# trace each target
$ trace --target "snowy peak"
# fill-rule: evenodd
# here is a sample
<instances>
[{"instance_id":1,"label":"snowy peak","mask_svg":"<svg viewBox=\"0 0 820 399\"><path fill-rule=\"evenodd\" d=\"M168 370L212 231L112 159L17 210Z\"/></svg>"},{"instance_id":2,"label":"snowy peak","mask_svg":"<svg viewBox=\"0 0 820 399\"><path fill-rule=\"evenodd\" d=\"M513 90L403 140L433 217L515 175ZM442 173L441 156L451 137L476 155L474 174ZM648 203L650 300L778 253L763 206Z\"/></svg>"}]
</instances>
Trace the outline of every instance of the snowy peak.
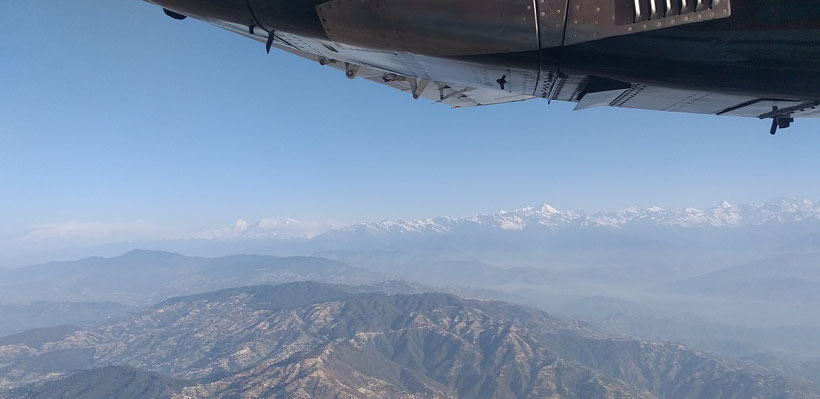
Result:
<instances>
[{"instance_id":1,"label":"snowy peak","mask_svg":"<svg viewBox=\"0 0 820 399\"><path fill-rule=\"evenodd\" d=\"M391 221L384 221L372 223L361 223L339 229L334 231L341 233L390 233L395 234L412 233L435 232L443 233L449 231L447 226L452 220L448 218L437 218L435 219L430 218L426 219L407 220Z\"/></svg>"}]
</instances>

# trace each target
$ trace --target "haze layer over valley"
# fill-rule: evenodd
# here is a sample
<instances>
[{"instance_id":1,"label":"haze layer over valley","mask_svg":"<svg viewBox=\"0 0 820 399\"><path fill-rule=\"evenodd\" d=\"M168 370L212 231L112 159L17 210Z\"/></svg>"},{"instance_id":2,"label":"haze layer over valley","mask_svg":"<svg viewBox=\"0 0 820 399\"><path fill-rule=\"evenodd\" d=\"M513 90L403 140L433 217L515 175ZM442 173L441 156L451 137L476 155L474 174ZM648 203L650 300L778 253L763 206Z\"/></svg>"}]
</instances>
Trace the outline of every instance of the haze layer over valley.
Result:
<instances>
[{"instance_id":1,"label":"haze layer over valley","mask_svg":"<svg viewBox=\"0 0 820 399\"><path fill-rule=\"evenodd\" d=\"M813 271L820 248L820 205L811 201L785 198L761 204L734 205L724 202L707 209L629 209L613 212L560 211L548 205L459 218L442 217L358 224L330 230L327 224L264 220L253 224L241 220L228 227L211 229L172 240L111 243L101 247L74 248L69 260L91 255L118 256L136 247L209 257L242 254L289 256L314 256L340 261L389 278L407 279L435 286L460 286L502 291L519 296L528 303L559 312L562 303L599 297L632 301L668 312L689 312L710 320L758 328L801 326L816 327L816 275Z\"/></svg>"}]
</instances>

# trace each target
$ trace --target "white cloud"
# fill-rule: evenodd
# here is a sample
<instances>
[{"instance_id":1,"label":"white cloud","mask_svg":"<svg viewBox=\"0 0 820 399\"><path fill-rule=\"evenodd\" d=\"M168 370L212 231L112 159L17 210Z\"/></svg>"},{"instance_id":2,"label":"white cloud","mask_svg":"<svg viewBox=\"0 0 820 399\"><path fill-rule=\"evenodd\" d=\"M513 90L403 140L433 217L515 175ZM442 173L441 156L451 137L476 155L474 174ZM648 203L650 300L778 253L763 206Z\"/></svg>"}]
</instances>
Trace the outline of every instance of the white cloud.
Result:
<instances>
[{"instance_id":1,"label":"white cloud","mask_svg":"<svg viewBox=\"0 0 820 399\"><path fill-rule=\"evenodd\" d=\"M32 226L21 240L28 243L41 242L66 241L80 243L94 243L151 239L160 239L165 237L167 233L160 227L148 222L142 221L120 222L107 223L103 222L90 222L68 221Z\"/></svg>"},{"instance_id":2,"label":"white cloud","mask_svg":"<svg viewBox=\"0 0 820 399\"><path fill-rule=\"evenodd\" d=\"M250 225L246 221L239 219L233 225L226 227L209 229L198 233L192 234L190 238L201 239L227 239L241 236L243 232L247 231Z\"/></svg>"},{"instance_id":3,"label":"white cloud","mask_svg":"<svg viewBox=\"0 0 820 399\"><path fill-rule=\"evenodd\" d=\"M323 222L307 222L290 219L286 219L281 221L274 219L263 219L256 223L250 224L243 220L237 220L233 225L225 227L206 230L192 235L191 238L202 239L226 240L237 239L280 239L303 238L311 238L323 233L335 227L331 224Z\"/></svg>"},{"instance_id":4,"label":"white cloud","mask_svg":"<svg viewBox=\"0 0 820 399\"><path fill-rule=\"evenodd\" d=\"M86 246L122 242L145 241L160 241L177 239L238 240L311 238L337 227L329 223L321 222L305 222L292 219L279 220L273 219L263 219L256 223L251 223L240 219L229 226L209 229L195 233L150 222L142 221L109 222L87 221L65 221L31 226L11 241L27 247L38 247L55 245Z\"/></svg>"}]
</instances>

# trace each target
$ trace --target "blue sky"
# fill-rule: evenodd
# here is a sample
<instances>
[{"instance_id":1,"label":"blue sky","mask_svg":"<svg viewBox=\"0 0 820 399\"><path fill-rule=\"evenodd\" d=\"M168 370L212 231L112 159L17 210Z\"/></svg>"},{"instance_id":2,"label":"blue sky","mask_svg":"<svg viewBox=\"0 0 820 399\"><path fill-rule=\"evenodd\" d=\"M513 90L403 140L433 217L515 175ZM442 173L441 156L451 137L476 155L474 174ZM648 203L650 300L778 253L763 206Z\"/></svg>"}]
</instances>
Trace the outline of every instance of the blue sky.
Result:
<instances>
[{"instance_id":1,"label":"blue sky","mask_svg":"<svg viewBox=\"0 0 820 399\"><path fill-rule=\"evenodd\" d=\"M160 9L140 1L75 0L70 2L7 1L0 3L0 234L6 241L37 226L68 222L125 223L139 221L181 231L226 225L237 219L292 218L339 223L440 215L462 216L548 202L557 208L614 209L631 206L704 207L724 199L734 202L759 202L783 195L819 199L820 121L803 120L777 137L769 137L767 121L601 108L571 113L572 105L539 101L461 110L422 101L366 81L345 79L341 73L278 51L267 56L261 44L191 19L181 22L165 17Z\"/></svg>"}]
</instances>

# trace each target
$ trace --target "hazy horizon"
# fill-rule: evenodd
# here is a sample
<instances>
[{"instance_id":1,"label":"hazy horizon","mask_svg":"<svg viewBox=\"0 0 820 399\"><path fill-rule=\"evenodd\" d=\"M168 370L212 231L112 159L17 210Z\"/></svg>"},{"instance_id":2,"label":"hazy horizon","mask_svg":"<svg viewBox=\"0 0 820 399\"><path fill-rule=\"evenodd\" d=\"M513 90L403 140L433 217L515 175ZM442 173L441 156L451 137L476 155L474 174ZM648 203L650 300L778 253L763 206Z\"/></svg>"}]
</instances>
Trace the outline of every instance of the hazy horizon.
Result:
<instances>
[{"instance_id":1,"label":"hazy horizon","mask_svg":"<svg viewBox=\"0 0 820 399\"><path fill-rule=\"evenodd\" d=\"M345 223L330 221L264 218L257 220L236 219L228 225L213 226L187 231L171 225L142 220L134 221L121 221L112 223L71 221L32 226L15 236L11 235L5 238L6 245L1 245L7 252L0 260L0 268L13 268L54 260L67 260L88 256L113 256L112 248L153 249L156 243L191 240L277 240L310 239L331 231L361 224L373 224L441 218L463 219L479 215L495 215L528 208L554 207L548 201L537 204L501 209L486 213L478 212L466 212L455 215L427 215L394 219L362 220ZM764 201L747 203L737 203L721 201L706 207L689 206L680 208L659 206L655 204L650 207L630 207L618 209L584 209L576 207L556 210L563 213L605 214L634 209L644 210L657 208L667 211L681 211L688 209L707 210L728 202L733 206L762 205L785 201L820 203L811 199L781 196ZM252 228L265 231L265 236L242 237L243 233ZM28 261L25 253L47 253L54 252L55 259L50 259L45 254Z\"/></svg>"}]
</instances>

